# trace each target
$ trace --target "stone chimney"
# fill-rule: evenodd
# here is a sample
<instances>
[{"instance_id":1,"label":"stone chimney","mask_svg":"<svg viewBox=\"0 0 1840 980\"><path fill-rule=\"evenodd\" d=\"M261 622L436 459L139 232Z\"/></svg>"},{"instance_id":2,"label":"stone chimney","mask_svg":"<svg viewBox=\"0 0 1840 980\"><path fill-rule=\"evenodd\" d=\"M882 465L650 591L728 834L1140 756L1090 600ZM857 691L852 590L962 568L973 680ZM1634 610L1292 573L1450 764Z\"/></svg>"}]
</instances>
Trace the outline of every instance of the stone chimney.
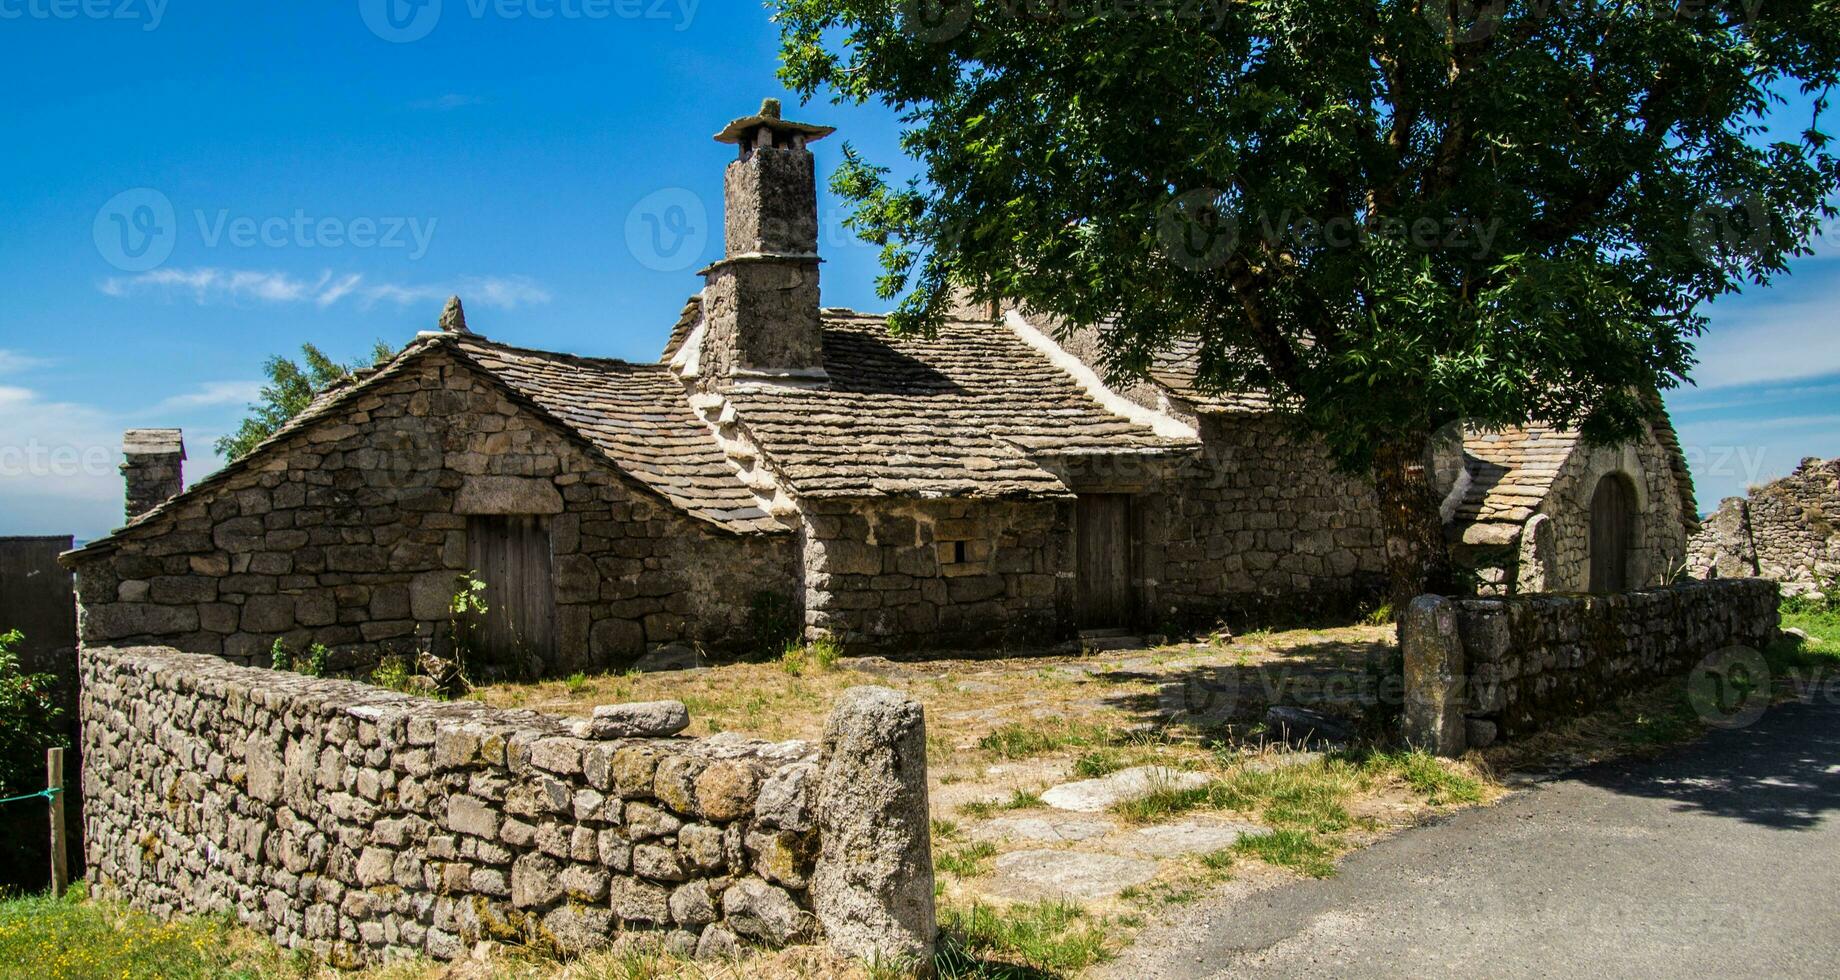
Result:
<instances>
[{"instance_id":1,"label":"stone chimney","mask_svg":"<svg viewBox=\"0 0 1840 980\"><path fill-rule=\"evenodd\" d=\"M823 382L819 301L818 218L814 158L807 145L833 133L833 128L784 121L778 99L767 99L757 114L732 121L715 139L738 147L738 159L728 166L725 176L725 258L704 270L706 331L702 357L704 377L768 379L789 383Z\"/></svg>"},{"instance_id":2,"label":"stone chimney","mask_svg":"<svg viewBox=\"0 0 1840 980\"><path fill-rule=\"evenodd\" d=\"M132 429L126 431L123 438L124 463L120 467L126 486L125 514L128 521L132 521L182 492L183 488L182 464L186 456L180 429Z\"/></svg>"}]
</instances>

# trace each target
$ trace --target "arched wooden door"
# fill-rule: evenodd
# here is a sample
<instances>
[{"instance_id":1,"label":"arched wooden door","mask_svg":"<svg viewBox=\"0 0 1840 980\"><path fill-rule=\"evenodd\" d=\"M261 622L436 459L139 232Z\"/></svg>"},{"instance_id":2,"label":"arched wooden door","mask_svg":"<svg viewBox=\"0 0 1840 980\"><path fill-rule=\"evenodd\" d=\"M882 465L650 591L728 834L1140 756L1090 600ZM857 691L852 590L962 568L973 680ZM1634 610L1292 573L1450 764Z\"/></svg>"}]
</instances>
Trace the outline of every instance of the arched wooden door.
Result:
<instances>
[{"instance_id":1,"label":"arched wooden door","mask_svg":"<svg viewBox=\"0 0 1840 980\"><path fill-rule=\"evenodd\" d=\"M1627 591L1630 586L1628 573L1634 515L1633 492L1624 478L1612 474L1600 480L1594 493L1591 506L1589 590L1594 593L1609 593Z\"/></svg>"}]
</instances>

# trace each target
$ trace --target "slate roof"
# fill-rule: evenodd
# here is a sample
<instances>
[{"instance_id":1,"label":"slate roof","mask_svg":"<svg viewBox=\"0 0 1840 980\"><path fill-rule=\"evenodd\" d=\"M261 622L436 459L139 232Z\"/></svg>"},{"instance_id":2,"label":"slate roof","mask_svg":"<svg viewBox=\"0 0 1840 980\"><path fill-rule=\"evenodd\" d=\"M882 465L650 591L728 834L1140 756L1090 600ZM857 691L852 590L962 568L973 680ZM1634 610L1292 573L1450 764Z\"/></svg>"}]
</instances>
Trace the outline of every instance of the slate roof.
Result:
<instances>
[{"instance_id":1,"label":"slate roof","mask_svg":"<svg viewBox=\"0 0 1840 980\"><path fill-rule=\"evenodd\" d=\"M1470 432L1463 442L1471 484L1453 516L1455 524L1504 523L1519 525L1530 519L1551 490L1554 481L1581 439L1578 433L1538 426L1494 432Z\"/></svg>"},{"instance_id":2,"label":"slate roof","mask_svg":"<svg viewBox=\"0 0 1840 980\"><path fill-rule=\"evenodd\" d=\"M1272 411L1271 398L1263 392L1236 392L1220 393L1205 391L1198 382L1199 356L1199 340L1185 337L1167 350L1159 352L1149 371L1151 378L1176 398L1193 406L1196 411L1209 414L1262 414Z\"/></svg>"},{"instance_id":3,"label":"slate roof","mask_svg":"<svg viewBox=\"0 0 1840 980\"><path fill-rule=\"evenodd\" d=\"M1158 454L1194 452L1196 442L1158 436L1147 426L1109 412L1072 377L1001 323L952 318L932 337L890 337L884 317L830 309L824 313L823 362L831 383L825 389L743 383L725 392L749 434L774 463L775 471L801 496L811 498L879 496L1056 497L1072 493L1056 476L1029 458L1034 454Z\"/></svg>"},{"instance_id":4,"label":"slate roof","mask_svg":"<svg viewBox=\"0 0 1840 980\"><path fill-rule=\"evenodd\" d=\"M664 365L589 358L513 347L470 335L458 335L449 342L466 357L592 443L614 466L663 496L683 511L740 533L785 531L786 527L766 514L691 407L683 383Z\"/></svg>"}]
</instances>

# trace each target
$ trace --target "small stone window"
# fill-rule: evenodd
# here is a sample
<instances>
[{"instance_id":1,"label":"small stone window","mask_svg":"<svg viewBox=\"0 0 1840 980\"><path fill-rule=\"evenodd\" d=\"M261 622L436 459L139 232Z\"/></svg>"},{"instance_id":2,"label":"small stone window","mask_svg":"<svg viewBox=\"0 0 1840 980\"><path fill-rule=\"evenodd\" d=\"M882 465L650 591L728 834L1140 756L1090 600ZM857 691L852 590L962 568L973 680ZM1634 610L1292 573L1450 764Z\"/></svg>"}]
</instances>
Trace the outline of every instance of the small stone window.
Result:
<instances>
[{"instance_id":1,"label":"small stone window","mask_svg":"<svg viewBox=\"0 0 1840 980\"><path fill-rule=\"evenodd\" d=\"M961 540L937 542L938 561L943 565L964 564L967 560L967 542Z\"/></svg>"}]
</instances>

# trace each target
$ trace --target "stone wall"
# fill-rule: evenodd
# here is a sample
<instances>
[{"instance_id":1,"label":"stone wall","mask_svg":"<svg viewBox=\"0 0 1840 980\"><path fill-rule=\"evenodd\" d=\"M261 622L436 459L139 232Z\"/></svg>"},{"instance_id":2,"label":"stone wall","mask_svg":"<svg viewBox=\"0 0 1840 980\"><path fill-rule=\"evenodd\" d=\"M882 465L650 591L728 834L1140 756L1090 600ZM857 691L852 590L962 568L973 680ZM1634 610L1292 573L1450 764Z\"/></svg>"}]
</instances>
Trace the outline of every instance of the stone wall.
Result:
<instances>
[{"instance_id":1,"label":"stone wall","mask_svg":"<svg viewBox=\"0 0 1840 980\"><path fill-rule=\"evenodd\" d=\"M1072 578L1057 573L1072 568L1069 503L890 499L804 502L805 619L808 635L828 635L848 645L889 649L988 645L1009 642L1039 643L1071 633Z\"/></svg>"},{"instance_id":2,"label":"stone wall","mask_svg":"<svg viewBox=\"0 0 1840 980\"><path fill-rule=\"evenodd\" d=\"M256 465L128 531L112 546L75 557L85 644L157 644L264 665L277 637L297 651L324 643L341 669L427 648L444 634L456 575L468 570L467 519L475 514L537 514L547 519L553 562L558 648L542 665L552 674L620 667L659 644L699 642L717 646L746 643L751 598L762 591L789 598L798 589L794 535L735 535L689 517L626 478L559 429L507 397L503 389L443 353L418 359L399 377L381 380L338 416L303 427Z\"/></svg>"},{"instance_id":3,"label":"stone wall","mask_svg":"<svg viewBox=\"0 0 1840 980\"><path fill-rule=\"evenodd\" d=\"M1775 640L1779 624L1779 592L1775 583L1756 579L1730 579L1601 596L1535 596L1458 600L1422 596L1408 612L1401 629L1405 659L1407 739L1449 753L1543 730L1555 723L1589 713L1623 696L1688 672L1707 655L1737 645L1761 651ZM1459 714L1466 723L1453 728L1450 723Z\"/></svg>"},{"instance_id":4,"label":"stone wall","mask_svg":"<svg viewBox=\"0 0 1840 980\"><path fill-rule=\"evenodd\" d=\"M1727 498L1689 543L1689 571L1695 578L1757 576L1781 583L1785 594L1796 595L1821 591L1840 574L1840 530L1833 522L1840 517L1840 460L1824 461L1809 457L1789 476L1752 490L1748 498Z\"/></svg>"},{"instance_id":5,"label":"stone wall","mask_svg":"<svg viewBox=\"0 0 1840 980\"><path fill-rule=\"evenodd\" d=\"M1376 495L1369 481L1337 471L1322 447L1298 439L1278 417L1262 413L1201 416L1202 455L1183 465L1177 477L1162 489L1160 531L1149 536L1152 546L1161 541L1161 554L1149 554L1153 622L1211 622L1225 614L1265 618L1348 610L1380 594L1385 582L1384 549Z\"/></svg>"},{"instance_id":6,"label":"stone wall","mask_svg":"<svg viewBox=\"0 0 1840 980\"><path fill-rule=\"evenodd\" d=\"M851 691L833 716L822 750L803 742L768 744L738 738L591 738L595 724L462 702L434 702L355 684L230 665L221 659L157 648L89 648L81 656L89 866L98 889L154 914L227 913L286 947L310 948L340 966L409 954L452 960L481 940L507 941L568 953L604 946L621 930L654 929L673 950L707 956L732 953L745 943L776 945L826 940L849 956L927 957L933 940L932 874L928 844L923 724L918 704L880 688Z\"/></svg>"}]
</instances>

